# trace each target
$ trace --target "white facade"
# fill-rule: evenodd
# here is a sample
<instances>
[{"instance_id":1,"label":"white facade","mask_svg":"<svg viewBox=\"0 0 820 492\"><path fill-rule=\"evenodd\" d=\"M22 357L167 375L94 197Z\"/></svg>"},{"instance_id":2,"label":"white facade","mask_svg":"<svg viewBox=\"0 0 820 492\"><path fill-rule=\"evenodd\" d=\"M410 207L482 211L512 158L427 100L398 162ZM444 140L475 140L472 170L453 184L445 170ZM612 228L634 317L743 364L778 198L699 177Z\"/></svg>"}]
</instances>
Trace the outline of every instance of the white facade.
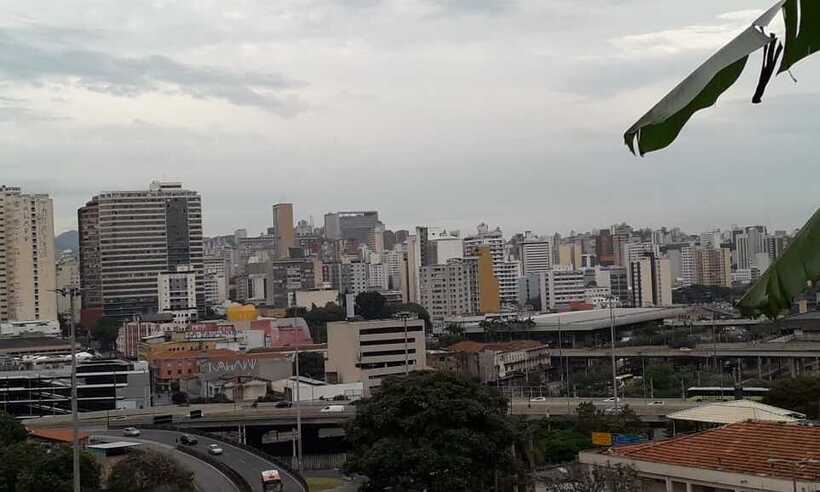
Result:
<instances>
[{"instance_id":1,"label":"white facade","mask_svg":"<svg viewBox=\"0 0 820 492\"><path fill-rule=\"evenodd\" d=\"M495 275L499 283L499 294L501 305L512 305L517 304L518 298L518 280L521 276L521 262L517 261L505 261L501 262L494 262L493 267Z\"/></svg>"},{"instance_id":2,"label":"white facade","mask_svg":"<svg viewBox=\"0 0 820 492\"><path fill-rule=\"evenodd\" d=\"M158 302L159 312L173 313L176 322L195 321L197 316L196 287L196 273L192 267L179 265L175 271L159 273L157 277Z\"/></svg>"},{"instance_id":3,"label":"white facade","mask_svg":"<svg viewBox=\"0 0 820 492\"><path fill-rule=\"evenodd\" d=\"M552 253L552 246L549 240L545 238L541 239L535 238L530 239L526 239L521 245L522 274L526 276L532 273L546 272L551 269L553 264Z\"/></svg>"},{"instance_id":4,"label":"white facade","mask_svg":"<svg viewBox=\"0 0 820 492\"><path fill-rule=\"evenodd\" d=\"M53 206L51 198L46 195L24 195L19 188L0 185L0 321L57 320L56 269L56 259L54 241Z\"/></svg>"},{"instance_id":5,"label":"white facade","mask_svg":"<svg viewBox=\"0 0 820 492\"><path fill-rule=\"evenodd\" d=\"M368 274L367 272L367 280L368 288L373 289L387 290L389 286L389 279L384 265L380 263L371 263L367 265Z\"/></svg>"},{"instance_id":6,"label":"white facade","mask_svg":"<svg viewBox=\"0 0 820 492\"><path fill-rule=\"evenodd\" d=\"M226 269L226 260L221 256L206 256L204 259L204 294L206 306L214 306L222 304L228 299L228 281Z\"/></svg>"}]
</instances>

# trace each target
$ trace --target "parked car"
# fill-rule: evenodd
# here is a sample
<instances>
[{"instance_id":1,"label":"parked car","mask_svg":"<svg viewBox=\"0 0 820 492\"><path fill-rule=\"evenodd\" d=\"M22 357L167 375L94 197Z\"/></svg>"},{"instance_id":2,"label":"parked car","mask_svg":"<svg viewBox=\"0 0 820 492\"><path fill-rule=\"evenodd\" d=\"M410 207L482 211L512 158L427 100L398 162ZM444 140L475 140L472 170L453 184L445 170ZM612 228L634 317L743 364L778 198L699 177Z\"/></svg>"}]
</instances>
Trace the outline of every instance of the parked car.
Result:
<instances>
[{"instance_id":1,"label":"parked car","mask_svg":"<svg viewBox=\"0 0 820 492\"><path fill-rule=\"evenodd\" d=\"M344 405L329 405L324 407L319 411L323 413L336 412L344 412Z\"/></svg>"},{"instance_id":2,"label":"parked car","mask_svg":"<svg viewBox=\"0 0 820 492\"><path fill-rule=\"evenodd\" d=\"M210 444L208 447L208 453L212 455L222 455L223 453L223 449L217 444Z\"/></svg>"},{"instance_id":3,"label":"parked car","mask_svg":"<svg viewBox=\"0 0 820 492\"><path fill-rule=\"evenodd\" d=\"M188 445L195 445L198 443L198 439L195 437L191 435L187 434L184 434L180 436L179 441L181 444Z\"/></svg>"},{"instance_id":4,"label":"parked car","mask_svg":"<svg viewBox=\"0 0 820 492\"><path fill-rule=\"evenodd\" d=\"M277 408L288 408L292 407L292 403L289 401L283 400L275 403L274 407Z\"/></svg>"},{"instance_id":5,"label":"parked car","mask_svg":"<svg viewBox=\"0 0 820 492\"><path fill-rule=\"evenodd\" d=\"M128 427L123 430L123 435L127 437L137 437L141 435L140 430L134 427Z\"/></svg>"}]
</instances>

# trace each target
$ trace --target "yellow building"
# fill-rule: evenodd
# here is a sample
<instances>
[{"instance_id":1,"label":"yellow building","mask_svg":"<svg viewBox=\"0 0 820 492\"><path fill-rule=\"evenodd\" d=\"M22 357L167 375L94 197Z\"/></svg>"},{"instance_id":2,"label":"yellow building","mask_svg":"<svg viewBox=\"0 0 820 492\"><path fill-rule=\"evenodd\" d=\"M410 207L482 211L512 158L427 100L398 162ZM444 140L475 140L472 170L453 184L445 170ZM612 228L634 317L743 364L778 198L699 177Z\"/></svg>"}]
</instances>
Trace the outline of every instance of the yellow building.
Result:
<instances>
[{"instance_id":1,"label":"yellow building","mask_svg":"<svg viewBox=\"0 0 820 492\"><path fill-rule=\"evenodd\" d=\"M252 305L231 304L226 310L226 316L228 321L254 321L258 318L256 307Z\"/></svg>"},{"instance_id":2,"label":"yellow building","mask_svg":"<svg viewBox=\"0 0 820 492\"><path fill-rule=\"evenodd\" d=\"M500 287L499 282L494 272L493 264L493 260L489 246L480 246L478 250L479 261L478 265L479 295L479 309L480 313L496 313L500 312Z\"/></svg>"}]
</instances>

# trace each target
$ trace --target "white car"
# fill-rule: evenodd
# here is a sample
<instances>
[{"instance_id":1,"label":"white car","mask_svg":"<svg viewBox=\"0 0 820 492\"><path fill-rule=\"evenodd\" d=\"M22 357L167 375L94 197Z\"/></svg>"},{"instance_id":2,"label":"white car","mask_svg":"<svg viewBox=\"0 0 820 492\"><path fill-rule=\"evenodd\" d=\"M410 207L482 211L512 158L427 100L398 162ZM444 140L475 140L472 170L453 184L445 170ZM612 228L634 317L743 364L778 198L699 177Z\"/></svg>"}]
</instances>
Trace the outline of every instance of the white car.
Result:
<instances>
[{"instance_id":1,"label":"white car","mask_svg":"<svg viewBox=\"0 0 820 492\"><path fill-rule=\"evenodd\" d=\"M611 403L616 401L616 399L615 397L612 397L602 400L604 402ZM621 398L617 398L617 402L621 402L622 400Z\"/></svg>"},{"instance_id":2,"label":"white car","mask_svg":"<svg viewBox=\"0 0 820 492\"><path fill-rule=\"evenodd\" d=\"M141 435L140 430L134 427L128 427L123 430L123 435L127 437L137 437Z\"/></svg>"},{"instance_id":3,"label":"white car","mask_svg":"<svg viewBox=\"0 0 820 492\"><path fill-rule=\"evenodd\" d=\"M223 453L223 449L217 444L210 444L208 447L208 453L212 455L222 455Z\"/></svg>"},{"instance_id":4,"label":"white car","mask_svg":"<svg viewBox=\"0 0 820 492\"><path fill-rule=\"evenodd\" d=\"M324 413L335 412L342 412L346 411L344 405L331 405L323 407L320 411L320 412Z\"/></svg>"},{"instance_id":5,"label":"white car","mask_svg":"<svg viewBox=\"0 0 820 492\"><path fill-rule=\"evenodd\" d=\"M546 402L548 398L541 396L538 397L529 398L531 402Z\"/></svg>"}]
</instances>

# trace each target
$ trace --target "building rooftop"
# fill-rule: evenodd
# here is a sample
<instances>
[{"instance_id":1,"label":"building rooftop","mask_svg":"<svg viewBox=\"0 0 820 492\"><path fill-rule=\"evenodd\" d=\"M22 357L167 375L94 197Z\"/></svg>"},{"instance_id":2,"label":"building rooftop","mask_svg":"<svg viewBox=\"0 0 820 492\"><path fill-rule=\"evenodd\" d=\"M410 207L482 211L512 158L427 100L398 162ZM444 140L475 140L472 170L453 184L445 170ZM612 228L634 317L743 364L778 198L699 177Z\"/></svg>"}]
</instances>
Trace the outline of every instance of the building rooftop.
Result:
<instances>
[{"instance_id":1,"label":"building rooftop","mask_svg":"<svg viewBox=\"0 0 820 492\"><path fill-rule=\"evenodd\" d=\"M467 333L480 333L485 330L481 325L481 321L507 317L524 321L529 320L534 324L526 329L530 332L584 331L594 331L610 327L610 309L599 309L597 310L571 311L558 313L537 314L529 317L513 313L509 314L476 316L447 319L447 323L461 324ZM677 318L688 312L688 307L675 307L635 308L617 308L613 310L615 327L626 326L651 321Z\"/></svg>"},{"instance_id":2,"label":"building rooftop","mask_svg":"<svg viewBox=\"0 0 820 492\"><path fill-rule=\"evenodd\" d=\"M34 437L51 441L66 443L72 443L74 434L72 429L68 428L47 428L33 427L27 429L30 435ZM91 434L84 432L79 432L78 437L80 441L88 439Z\"/></svg>"},{"instance_id":3,"label":"building rooftop","mask_svg":"<svg viewBox=\"0 0 820 492\"><path fill-rule=\"evenodd\" d=\"M750 420L780 422L795 422L807 417L801 413L749 400L735 400L733 401L713 403L679 411L667 415L668 419L721 424L730 424Z\"/></svg>"},{"instance_id":4,"label":"building rooftop","mask_svg":"<svg viewBox=\"0 0 820 492\"><path fill-rule=\"evenodd\" d=\"M484 351L509 352L538 348L544 346L543 343L531 340L519 340L517 341L487 343L483 343L472 341L461 341L454 344L449 347L450 351L457 352L480 352Z\"/></svg>"},{"instance_id":5,"label":"building rooftop","mask_svg":"<svg viewBox=\"0 0 820 492\"><path fill-rule=\"evenodd\" d=\"M657 441L609 449L606 453L630 459L684 467L697 468L750 475L815 481L820 472L820 427L791 423L782 423L755 421L747 421L663 441Z\"/></svg>"},{"instance_id":6,"label":"building rooftop","mask_svg":"<svg viewBox=\"0 0 820 492\"><path fill-rule=\"evenodd\" d=\"M70 350L70 343L63 339L58 337L26 336L17 336L19 337L0 338L0 352L13 352L23 350L32 350L39 351L59 349L63 348L66 350Z\"/></svg>"}]
</instances>

